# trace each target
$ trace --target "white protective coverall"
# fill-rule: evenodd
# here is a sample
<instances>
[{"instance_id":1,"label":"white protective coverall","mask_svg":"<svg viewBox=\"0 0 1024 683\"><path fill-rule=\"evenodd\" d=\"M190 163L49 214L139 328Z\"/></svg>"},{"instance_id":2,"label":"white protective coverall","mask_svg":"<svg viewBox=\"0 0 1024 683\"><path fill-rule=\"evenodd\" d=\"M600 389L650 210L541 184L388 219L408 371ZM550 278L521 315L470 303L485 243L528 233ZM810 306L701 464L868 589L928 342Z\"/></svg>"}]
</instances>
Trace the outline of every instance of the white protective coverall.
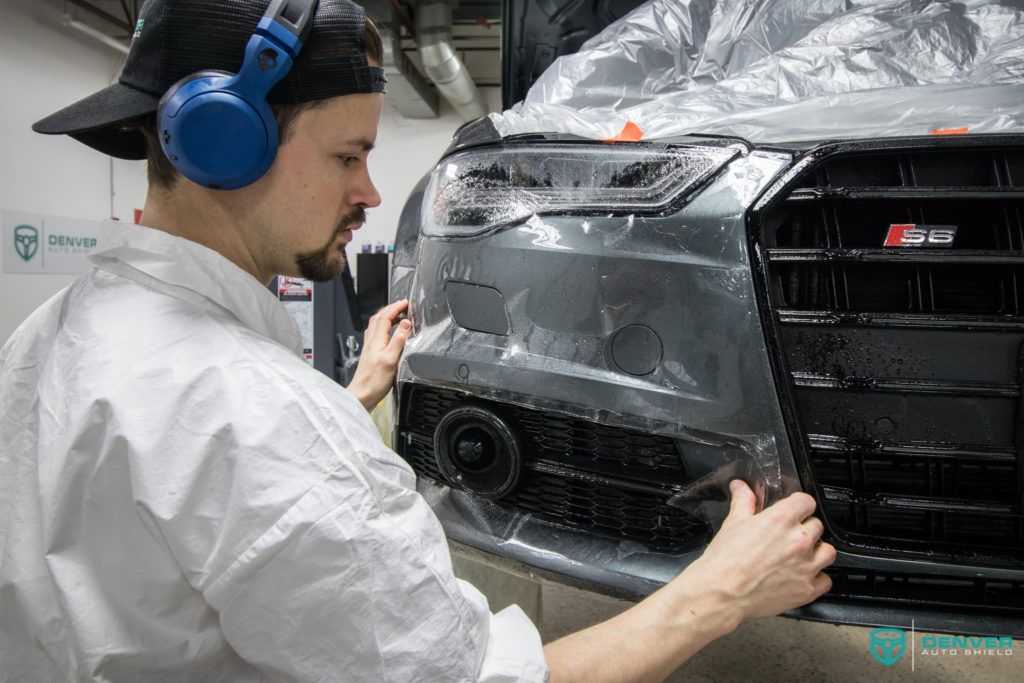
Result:
<instances>
[{"instance_id":1,"label":"white protective coverall","mask_svg":"<svg viewBox=\"0 0 1024 683\"><path fill-rule=\"evenodd\" d=\"M113 681L544 681L548 675L537 629L517 606L492 615L482 594L454 577L443 531L426 502L415 492L413 471L383 444L369 416L353 396L303 362L298 328L273 294L253 277L211 249L156 230L111 223L91 271L46 303L19 328L0 353L0 673L2 681L108 680Z\"/></svg>"}]
</instances>

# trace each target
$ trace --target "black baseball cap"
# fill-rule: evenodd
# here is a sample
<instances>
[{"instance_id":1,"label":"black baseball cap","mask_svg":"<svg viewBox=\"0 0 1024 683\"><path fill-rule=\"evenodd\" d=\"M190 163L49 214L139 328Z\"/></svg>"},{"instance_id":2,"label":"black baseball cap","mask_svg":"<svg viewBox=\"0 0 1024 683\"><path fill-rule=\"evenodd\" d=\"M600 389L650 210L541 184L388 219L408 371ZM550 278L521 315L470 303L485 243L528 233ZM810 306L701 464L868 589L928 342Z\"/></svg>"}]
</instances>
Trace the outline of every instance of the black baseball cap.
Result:
<instances>
[{"instance_id":1,"label":"black baseball cap","mask_svg":"<svg viewBox=\"0 0 1024 683\"><path fill-rule=\"evenodd\" d=\"M271 0L147 0L141 10L128 56L118 82L35 123L32 130L46 134L66 134L108 155L124 159L146 159L146 142L141 132L125 124L144 115L156 113L160 99L171 86L187 76L203 70L221 70L236 73L241 66L246 45ZM349 0L319 0L311 32L289 73L272 88L267 99L272 104L299 103L358 93L382 92L385 81L383 69L368 66L365 41L365 14L363 8Z\"/></svg>"}]
</instances>

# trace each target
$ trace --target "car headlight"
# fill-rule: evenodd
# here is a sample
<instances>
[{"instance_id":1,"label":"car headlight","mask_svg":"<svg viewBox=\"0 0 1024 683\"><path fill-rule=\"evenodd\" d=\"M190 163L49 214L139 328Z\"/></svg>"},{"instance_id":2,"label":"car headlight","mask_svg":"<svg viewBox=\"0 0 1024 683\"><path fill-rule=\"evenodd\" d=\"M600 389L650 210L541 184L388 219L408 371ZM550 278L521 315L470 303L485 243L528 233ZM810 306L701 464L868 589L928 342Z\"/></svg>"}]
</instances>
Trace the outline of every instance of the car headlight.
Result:
<instances>
[{"instance_id":1,"label":"car headlight","mask_svg":"<svg viewBox=\"0 0 1024 683\"><path fill-rule=\"evenodd\" d=\"M424 197L423 230L426 235L450 237L468 237L539 214L633 213L646 214L663 212L684 199L686 195L739 153L736 148L683 146L667 147L580 144L546 144L534 147L470 150L445 158L434 171Z\"/></svg>"}]
</instances>

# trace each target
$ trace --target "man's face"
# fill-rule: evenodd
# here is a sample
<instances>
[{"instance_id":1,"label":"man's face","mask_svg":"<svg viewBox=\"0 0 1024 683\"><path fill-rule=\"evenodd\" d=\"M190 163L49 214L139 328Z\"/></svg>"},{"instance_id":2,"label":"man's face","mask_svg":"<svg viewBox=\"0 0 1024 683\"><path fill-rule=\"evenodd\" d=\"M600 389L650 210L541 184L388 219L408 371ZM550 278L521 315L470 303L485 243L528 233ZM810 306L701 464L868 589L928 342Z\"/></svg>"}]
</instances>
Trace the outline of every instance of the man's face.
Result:
<instances>
[{"instance_id":1,"label":"man's face","mask_svg":"<svg viewBox=\"0 0 1024 683\"><path fill-rule=\"evenodd\" d=\"M293 122L290 135L279 149L273 165L266 175L252 186L251 203L245 210L251 218L254 248L262 252L255 256L270 273L297 276L323 282L338 277L344 268L343 247L352 240L352 230L358 229L365 220L364 209L379 206L380 197L368 174L367 156L375 141L383 97L378 94L359 94L333 98L299 114Z\"/></svg>"}]
</instances>

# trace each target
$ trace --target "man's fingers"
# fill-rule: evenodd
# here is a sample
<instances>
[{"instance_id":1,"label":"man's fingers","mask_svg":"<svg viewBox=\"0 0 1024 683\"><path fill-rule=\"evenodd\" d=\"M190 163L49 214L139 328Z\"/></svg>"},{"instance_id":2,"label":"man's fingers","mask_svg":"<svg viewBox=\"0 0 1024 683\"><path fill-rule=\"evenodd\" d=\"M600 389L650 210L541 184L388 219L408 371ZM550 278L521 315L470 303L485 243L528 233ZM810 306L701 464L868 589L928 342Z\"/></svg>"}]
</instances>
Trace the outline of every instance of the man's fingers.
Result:
<instances>
[{"instance_id":1,"label":"man's fingers","mask_svg":"<svg viewBox=\"0 0 1024 683\"><path fill-rule=\"evenodd\" d=\"M816 546L812 560L812 567L819 572L826 567L832 565L836 559L836 550L831 544L823 542Z\"/></svg>"},{"instance_id":2,"label":"man's fingers","mask_svg":"<svg viewBox=\"0 0 1024 683\"><path fill-rule=\"evenodd\" d=\"M388 334L391 328L396 322L399 316L407 309L409 304L408 300L400 300L384 307L371 317L364 333L364 347L368 342L382 347L388 345Z\"/></svg>"},{"instance_id":3,"label":"man's fingers","mask_svg":"<svg viewBox=\"0 0 1024 683\"><path fill-rule=\"evenodd\" d=\"M816 541L820 538L824 531L824 526L820 519L812 516L803 521L800 526L802 531L812 537Z\"/></svg>"},{"instance_id":4,"label":"man's fingers","mask_svg":"<svg viewBox=\"0 0 1024 683\"><path fill-rule=\"evenodd\" d=\"M412 322L406 319L399 322L387 346L387 350L392 357L394 362L397 363L403 349L411 333L413 327Z\"/></svg>"},{"instance_id":5,"label":"man's fingers","mask_svg":"<svg viewBox=\"0 0 1024 683\"><path fill-rule=\"evenodd\" d=\"M812 581L814 592L814 599L828 592L832 586L832 579L827 574L819 573Z\"/></svg>"},{"instance_id":6,"label":"man's fingers","mask_svg":"<svg viewBox=\"0 0 1024 683\"><path fill-rule=\"evenodd\" d=\"M776 510L776 514L784 514L800 522L810 517L814 512L816 508L816 503L813 497L805 493L798 492L792 494L775 504L771 509Z\"/></svg>"},{"instance_id":7,"label":"man's fingers","mask_svg":"<svg viewBox=\"0 0 1024 683\"><path fill-rule=\"evenodd\" d=\"M729 485L731 497L730 510L728 515L723 525L731 524L743 519L751 517L755 514L757 502L756 496L749 486L743 480L732 480Z\"/></svg>"},{"instance_id":8,"label":"man's fingers","mask_svg":"<svg viewBox=\"0 0 1024 683\"><path fill-rule=\"evenodd\" d=\"M409 304L408 300L403 299L392 303L379 310L373 317L382 319L387 322L389 327L395 323L400 315L408 308Z\"/></svg>"}]
</instances>

